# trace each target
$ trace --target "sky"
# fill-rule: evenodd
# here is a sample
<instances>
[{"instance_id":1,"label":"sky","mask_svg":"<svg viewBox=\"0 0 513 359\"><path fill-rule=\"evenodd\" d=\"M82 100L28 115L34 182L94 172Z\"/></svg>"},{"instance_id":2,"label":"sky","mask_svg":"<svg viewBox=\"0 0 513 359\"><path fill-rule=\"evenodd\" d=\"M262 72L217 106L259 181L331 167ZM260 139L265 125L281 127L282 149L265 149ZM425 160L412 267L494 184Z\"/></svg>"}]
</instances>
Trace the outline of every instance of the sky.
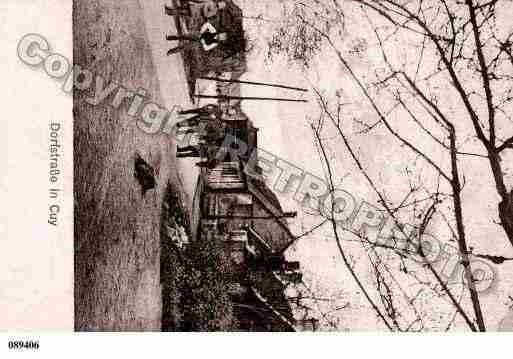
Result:
<instances>
[{"instance_id":1,"label":"sky","mask_svg":"<svg viewBox=\"0 0 513 359\"><path fill-rule=\"evenodd\" d=\"M320 114L312 91L305 95L296 92L265 87L243 86L242 96L256 96L302 98L310 100L307 104L297 103L246 101L242 106L259 129L259 147L276 155L319 177L324 178L324 171L309 123ZM333 95L337 89L341 89L358 104L352 108L354 116L371 121L377 117L362 99L358 89L353 85L348 75L330 50L325 49L313 61L313 66L307 71L281 57L277 57L271 62L266 60L265 46L260 42L272 34L274 24L247 18L244 25L249 37L258 45L250 53L247 72L242 80L282 83L290 86L310 88L316 87ZM368 311L368 307L341 261L335 243L328 230L323 229L301 239L287 252L291 258L300 260L305 279L319 295L333 297L344 296L340 303L346 301L351 304L348 309L340 311L340 328L371 330L376 328L377 321ZM464 189L464 212L470 219L466 221L469 243L477 252L513 256L513 250L498 227L491 219L496 218L496 200L487 200L494 195L493 185L486 162L470 158L461 161L463 172L469 180ZM372 175L377 177L393 191L403 188L404 182L400 174L408 160L390 141L390 137L381 131L377 131L355 145ZM506 264L499 266L495 289L481 298L489 327L493 330L508 312L507 301L513 282L509 275L513 265ZM375 196L357 173L351 161L340 144L329 155L337 158L335 166L340 185L358 198L373 203ZM257 2L246 0L237 1L243 9L246 17L262 15L266 19L272 20L280 17L281 6L278 2L265 0ZM290 193L278 194L285 210L299 210L298 218L290 223L296 235L321 221L319 217L302 212ZM396 116L391 119L414 141L422 145L436 157L438 151L434 145L417 134L409 122L400 116ZM352 66L361 71L371 67L378 53L370 49L363 58L348 57ZM369 34L354 32L345 34L345 42L340 43L341 49L347 49L347 44L357 38L368 38ZM427 304L422 306L433 313L444 312L449 315L447 303ZM465 145L468 150L480 150L470 139ZM447 98L449 105L457 108L459 104L457 99ZM359 263L359 251L355 251L354 263ZM460 329L465 326L457 320L454 327ZM444 319L431 318L434 323L442 323ZM372 286L372 279L368 277L367 284Z\"/></svg>"}]
</instances>

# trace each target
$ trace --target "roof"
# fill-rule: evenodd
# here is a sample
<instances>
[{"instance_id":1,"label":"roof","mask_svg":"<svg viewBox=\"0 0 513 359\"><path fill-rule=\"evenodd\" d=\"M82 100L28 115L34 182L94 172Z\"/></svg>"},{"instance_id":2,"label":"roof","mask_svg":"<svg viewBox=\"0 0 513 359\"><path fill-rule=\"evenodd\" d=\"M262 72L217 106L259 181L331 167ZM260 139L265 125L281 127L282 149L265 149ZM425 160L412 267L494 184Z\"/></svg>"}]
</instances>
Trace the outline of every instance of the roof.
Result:
<instances>
[{"instance_id":1,"label":"roof","mask_svg":"<svg viewBox=\"0 0 513 359\"><path fill-rule=\"evenodd\" d=\"M252 293L261 304L279 321L290 331L295 331L295 327L292 323L292 317L288 318L282 314L279 310L277 310L271 302L267 299L265 297L259 290L254 287L250 287Z\"/></svg>"},{"instance_id":2,"label":"roof","mask_svg":"<svg viewBox=\"0 0 513 359\"><path fill-rule=\"evenodd\" d=\"M271 189L262 181L247 175L247 190L254 195L254 196L271 215L275 217L275 221L284 229L286 234L289 238L289 240L278 248L273 248L277 252L283 252L295 239L295 237L290 230L289 226L285 219L282 217L284 213L280 203L277 197Z\"/></svg>"},{"instance_id":3,"label":"roof","mask_svg":"<svg viewBox=\"0 0 513 359\"><path fill-rule=\"evenodd\" d=\"M255 239L257 243L259 243L261 247L265 248L265 250L270 251L272 251L272 249L268 242L260 236L252 227L248 226L247 229L247 231L251 238Z\"/></svg>"},{"instance_id":4,"label":"roof","mask_svg":"<svg viewBox=\"0 0 513 359\"><path fill-rule=\"evenodd\" d=\"M265 182L259 179L251 177L249 177L249 181L251 181L254 186L260 191L273 206L281 212L283 213L283 210L276 194L269 188Z\"/></svg>"}]
</instances>

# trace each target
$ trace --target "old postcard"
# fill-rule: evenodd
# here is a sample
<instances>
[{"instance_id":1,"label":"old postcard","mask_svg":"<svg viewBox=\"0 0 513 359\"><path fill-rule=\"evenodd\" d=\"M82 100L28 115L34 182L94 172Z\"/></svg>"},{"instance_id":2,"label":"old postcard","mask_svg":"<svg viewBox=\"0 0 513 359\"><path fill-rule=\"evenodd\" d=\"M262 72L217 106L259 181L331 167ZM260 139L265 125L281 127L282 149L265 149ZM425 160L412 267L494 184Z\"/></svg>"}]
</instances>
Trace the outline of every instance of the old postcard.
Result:
<instances>
[{"instance_id":1,"label":"old postcard","mask_svg":"<svg viewBox=\"0 0 513 359\"><path fill-rule=\"evenodd\" d=\"M6 206L2 228L1 328L7 330L64 330L82 332L340 332L377 331L382 332L513 331L513 5L512 1L244 0L65 0L61 1L4 1L4 53L7 113L1 133L7 156L2 184Z\"/></svg>"}]
</instances>

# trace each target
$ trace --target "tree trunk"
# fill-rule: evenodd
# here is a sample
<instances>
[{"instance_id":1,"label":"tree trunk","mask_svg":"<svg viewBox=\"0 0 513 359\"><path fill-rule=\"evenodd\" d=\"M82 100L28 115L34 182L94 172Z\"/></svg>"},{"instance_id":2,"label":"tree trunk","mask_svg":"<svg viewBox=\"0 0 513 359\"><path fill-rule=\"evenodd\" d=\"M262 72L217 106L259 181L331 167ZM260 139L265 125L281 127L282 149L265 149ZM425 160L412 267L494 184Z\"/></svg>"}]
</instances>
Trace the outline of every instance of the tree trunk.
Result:
<instances>
[{"instance_id":1,"label":"tree trunk","mask_svg":"<svg viewBox=\"0 0 513 359\"><path fill-rule=\"evenodd\" d=\"M501 221L501 225L502 225L512 245L513 245L513 190L498 204L499 216Z\"/></svg>"}]
</instances>

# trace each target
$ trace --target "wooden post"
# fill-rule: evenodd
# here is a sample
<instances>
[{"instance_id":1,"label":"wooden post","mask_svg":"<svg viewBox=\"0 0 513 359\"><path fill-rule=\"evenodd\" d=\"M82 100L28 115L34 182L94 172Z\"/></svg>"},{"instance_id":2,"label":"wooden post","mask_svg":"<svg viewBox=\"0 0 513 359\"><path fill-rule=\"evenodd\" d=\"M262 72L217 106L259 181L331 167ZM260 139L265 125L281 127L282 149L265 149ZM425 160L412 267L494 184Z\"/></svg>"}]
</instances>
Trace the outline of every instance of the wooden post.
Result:
<instances>
[{"instance_id":1,"label":"wooden post","mask_svg":"<svg viewBox=\"0 0 513 359\"><path fill-rule=\"evenodd\" d=\"M304 92L308 92L308 90L303 88L293 87L284 85L269 83L258 82L246 81L230 79L225 79L217 77L210 77L204 76L206 77L200 77L200 79L217 81L218 82L236 83L247 84L272 87L281 88L299 91Z\"/></svg>"},{"instance_id":2,"label":"wooden post","mask_svg":"<svg viewBox=\"0 0 513 359\"><path fill-rule=\"evenodd\" d=\"M287 99L283 98L261 97L248 97L238 96L208 95L193 95L193 97L200 98L213 98L231 100L229 99L248 100L265 100L274 101L293 102L308 102L307 100L301 99Z\"/></svg>"}]
</instances>

